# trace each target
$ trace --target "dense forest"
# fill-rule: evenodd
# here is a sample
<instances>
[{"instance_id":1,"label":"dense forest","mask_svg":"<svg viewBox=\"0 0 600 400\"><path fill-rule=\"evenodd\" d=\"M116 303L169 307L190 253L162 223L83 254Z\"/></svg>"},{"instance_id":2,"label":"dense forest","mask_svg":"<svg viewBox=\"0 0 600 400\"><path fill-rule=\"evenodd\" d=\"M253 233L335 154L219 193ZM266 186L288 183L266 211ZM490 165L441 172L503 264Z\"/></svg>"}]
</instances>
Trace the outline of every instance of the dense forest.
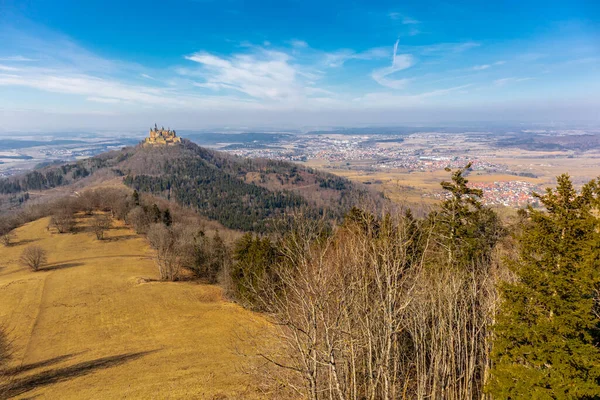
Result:
<instances>
[{"instance_id":1,"label":"dense forest","mask_svg":"<svg viewBox=\"0 0 600 400\"><path fill-rule=\"evenodd\" d=\"M125 184L139 191L160 195L164 195L168 199L173 199L182 204L193 208L203 215L218 221L229 228L247 231L266 231L269 220L283 215L285 211L307 205L307 201L303 197L288 191L272 192L259 186L247 184L240 180L232 177L218 169L209 167L203 163L193 162L185 162L180 165L169 165L162 176L137 175L125 177Z\"/></svg>"}]
</instances>

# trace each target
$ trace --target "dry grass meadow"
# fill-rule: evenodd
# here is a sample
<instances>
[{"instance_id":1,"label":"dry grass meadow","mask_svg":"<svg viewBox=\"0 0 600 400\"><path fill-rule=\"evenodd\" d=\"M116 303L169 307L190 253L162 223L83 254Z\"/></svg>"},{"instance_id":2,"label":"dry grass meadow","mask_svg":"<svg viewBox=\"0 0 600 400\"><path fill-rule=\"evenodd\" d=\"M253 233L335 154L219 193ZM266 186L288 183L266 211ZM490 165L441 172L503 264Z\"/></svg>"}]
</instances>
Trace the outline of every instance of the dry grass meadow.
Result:
<instances>
[{"instance_id":1,"label":"dry grass meadow","mask_svg":"<svg viewBox=\"0 0 600 400\"><path fill-rule=\"evenodd\" d=\"M258 332L266 327L261 317L223 299L220 287L189 282L172 283L152 281L158 277L150 249L145 240L117 221L104 240L99 242L86 227L87 219L81 216L78 220L79 233L61 235L47 230L48 220L42 219L17 228L15 245L0 248L0 322L6 326L14 349L11 364L11 382L1 388L10 398L71 399L166 399L170 398L213 399L261 398L256 382L245 371L247 365L238 340L239 332ZM18 264L18 258L24 248L32 243L48 251L48 264L36 273Z\"/></svg>"}]
</instances>

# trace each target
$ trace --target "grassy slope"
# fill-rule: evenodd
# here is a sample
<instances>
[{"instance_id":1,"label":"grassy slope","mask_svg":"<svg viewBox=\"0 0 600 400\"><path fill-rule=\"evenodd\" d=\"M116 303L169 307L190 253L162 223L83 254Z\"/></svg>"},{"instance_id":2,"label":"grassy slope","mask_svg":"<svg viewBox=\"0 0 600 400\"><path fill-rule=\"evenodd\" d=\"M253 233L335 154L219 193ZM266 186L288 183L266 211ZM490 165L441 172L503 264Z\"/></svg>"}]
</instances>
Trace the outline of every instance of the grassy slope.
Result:
<instances>
[{"instance_id":1,"label":"grassy slope","mask_svg":"<svg viewBox=\"0 0 600 400\"><path fill-rule=\"evenodd\" d=\"M263 323L259 317L234 304L223 301L218 287L187 282L172 283L146 282L143 278L157 278L149 247L144 240L125 227L117 224L108 234L108 240L98 242L90 231L61 235L46 231L48 219L41 219L17 229L17 244L7 248L0 246L0 322L8 327L15 346L13 367L23 366L26 370L15 376L11 393L18 397L62 398L248 398L259 397L253 389L248 376L241 371L243 361L234 349L235 333L240 327L250 330L259 329ZM44 269L34 273L18 265L17 258L28 243L38 245L49 251L49 265ZM80 220L79 225L84 226L86 221ZM48 360L44 365L35 365Z\"/></svg>"}]
</instances>

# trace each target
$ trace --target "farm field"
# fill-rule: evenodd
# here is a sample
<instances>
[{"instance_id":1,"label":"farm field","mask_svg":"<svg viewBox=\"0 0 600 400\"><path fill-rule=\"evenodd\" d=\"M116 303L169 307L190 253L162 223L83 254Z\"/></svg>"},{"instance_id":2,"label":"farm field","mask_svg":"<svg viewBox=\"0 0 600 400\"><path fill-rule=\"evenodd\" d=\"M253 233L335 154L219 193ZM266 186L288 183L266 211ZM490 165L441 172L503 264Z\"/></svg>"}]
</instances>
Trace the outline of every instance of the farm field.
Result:
<instances>
[{"instance_id":1,"label":"farm field","mask_svg":"<svg viewBox=\"0 0 600 400\"><path fill-rule=\"evenodd\" d=\"M225 300L220 287L192 282L157 282L158 275L152 257L152 250L144 239L117 221L101 242L87 229L87 217L79 217L77 233L61 235L47 230L48 219L41 219L17 228L15 245L0 248L0 323L7 327L14 349L11 363L12 381L0 390L12 398L69 399L96 399L129 398L163 399L174 398L196 399L261 398L257 385L245 371L246 361L240 354L245 344L236 339L239 333L255 332L267 326L263 318ZM48 265L33 273L18 263L19 256L25 247L34 244L48 251Z\"/></svg>"}]
</instances>

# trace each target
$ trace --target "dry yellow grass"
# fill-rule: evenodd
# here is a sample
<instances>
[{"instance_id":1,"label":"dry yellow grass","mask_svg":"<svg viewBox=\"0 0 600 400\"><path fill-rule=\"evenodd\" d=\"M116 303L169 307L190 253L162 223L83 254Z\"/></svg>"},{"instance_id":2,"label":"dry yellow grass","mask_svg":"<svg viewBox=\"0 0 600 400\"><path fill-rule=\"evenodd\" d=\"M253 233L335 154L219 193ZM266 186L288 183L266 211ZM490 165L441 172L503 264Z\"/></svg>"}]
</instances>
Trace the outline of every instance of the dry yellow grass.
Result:
<instances>
[{"instance_id":1,"label":"dry yellow grass","mask_svg":"<svg viewBox=\"0 0 600 400\"><path fill-rule=\"evenodd\" d=\"M16 229L17 243L10 247L0 247L0 322L8 327L14 346L13 368L22 368L14 377L10 394L17 398L74 399L110 399L125 398L156 399L179 398L191 399L260 398L255 382L243 372L244 360L234 348L241 345L235 338L240 328L246 331L257 331L265 327L263 318L222 299L221 288L190 282L167 283L148 281L158 277L151 257L151 250L143 239L118 222L109 232L105 241L97 241L92 233L86 231L61 235L47 231L48 219L42 219ZM49 265L37 272L32 272L18 264L19 253L29 244L37 244L48 251ZM85 226L85 220L79 220L78 226Z\"/></svg>"}]
</instances>

